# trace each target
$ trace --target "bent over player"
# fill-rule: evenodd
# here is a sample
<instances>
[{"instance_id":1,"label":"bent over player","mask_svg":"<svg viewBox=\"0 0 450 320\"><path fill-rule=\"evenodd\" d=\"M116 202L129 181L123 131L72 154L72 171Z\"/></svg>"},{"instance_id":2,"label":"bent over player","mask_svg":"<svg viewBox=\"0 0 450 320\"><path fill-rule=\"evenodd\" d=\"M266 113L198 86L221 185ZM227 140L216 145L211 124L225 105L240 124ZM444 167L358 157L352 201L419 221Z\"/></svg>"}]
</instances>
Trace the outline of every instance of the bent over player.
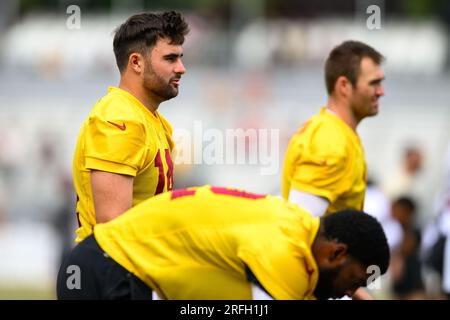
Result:
<instances>
[{"instance_id":1,"label":"bent over player","mask_svg":"<svg viewBox=\"0 0 450 320\"><path fill-rule=\"evenodd\" d=\"M110 222L96 225L93 234L76 246L60 268L57 283L58 299L151 299L153 295L163 299L321 299L351 295L360 287L366 286L369 278L368 267L377 267L380 275L386 272L390 259L388 246L384 232L376 219L360 211L342 211L323 218L313 217L301 207L277 197L253 194L240 190L207 186L163 193L136 206ZM73 265L78 267L78 287L71 285L74 276L71 272Z\"/></svg>"}]
</instances>

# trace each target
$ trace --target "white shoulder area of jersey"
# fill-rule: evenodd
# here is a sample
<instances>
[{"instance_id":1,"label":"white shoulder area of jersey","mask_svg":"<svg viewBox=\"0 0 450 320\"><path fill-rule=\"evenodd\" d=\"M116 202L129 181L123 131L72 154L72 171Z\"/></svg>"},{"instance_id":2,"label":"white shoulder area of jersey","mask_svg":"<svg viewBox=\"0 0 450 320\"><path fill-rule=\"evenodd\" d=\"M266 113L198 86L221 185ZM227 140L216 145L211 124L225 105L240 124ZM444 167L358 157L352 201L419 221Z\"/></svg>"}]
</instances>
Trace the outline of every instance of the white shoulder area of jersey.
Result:
<instances>
[{"instance_id":1,"label":"white shoulder area of jersey","mask_svg":"<svg viewBox=\"0 0 450 320\"><path fill-rule=\"evenodd\" d=\"M298 205L303 208L312 213L312 215L316 217L319 216L323 216L329 206L329 202L325 199L319 196L293 189L291 189L289 195L289 201Z\"/></svg>"},{"instance_id":2,"label":"white shoulder area of jersey","mask_svg":"<svg viewBox=\"0 0 450 320\"><path fill-rule=\"evenodd\" d=\"M274 300L272 297L258 286L254 284L252 284L252 294L253 300Z\"/></svg>"},{"instance_id":3,"label":"white shoulder area of jersey","mask_svg":"<svg viewBox=\"0 0 450 320\"><path fill-rule=\"evenodd\" d=\"M162 299L161 299L155 291L152 291L152 300L164 300Z\"/></svg>"}]
</instances>

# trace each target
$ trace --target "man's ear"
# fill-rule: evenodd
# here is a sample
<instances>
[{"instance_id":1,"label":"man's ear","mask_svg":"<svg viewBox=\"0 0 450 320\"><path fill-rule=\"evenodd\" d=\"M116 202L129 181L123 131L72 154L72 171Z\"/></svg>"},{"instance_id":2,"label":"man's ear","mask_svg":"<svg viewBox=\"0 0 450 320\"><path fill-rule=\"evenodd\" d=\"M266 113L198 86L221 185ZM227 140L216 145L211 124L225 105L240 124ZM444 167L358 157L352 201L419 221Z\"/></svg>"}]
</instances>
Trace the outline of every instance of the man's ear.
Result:
<instances>
[{"instance_id":1,"label":"man's ear","mask_svg":"<svg viewBox=\"0 0 450 320\"><path fill-rule=\"evenodd\" d=\"M141 54L134 52L129 55L129 59L128 64L130 69L134 71L135 73L139 73L143 72L144 68L144 62L143 57Z\"/></svg>"},{"instance_id":2,"label":"man's ear","mask_svg":"<svg viewBox=\"0 0 450 320\"><path fill-rule=\"evenodd\" d=\"M344 76L339 76L335 84L335 92L338 92L340 96L347 97L348 97L351 95L353 88L352 84L349 80L349 79Z\"/></svg>"},{"instance_id":3,"label":"man's ear","mask_svg":"<svg viewBox=\"0 0 450 320\"><path fill-rule=\"evenodd\" d=\"M348 248L346 244L333 241L330 245L331 245L330 251L329 260L330 265L335 266L339 266L344 263L348 256L348 252L347 250Z\"/></svg>"}]
</instances>

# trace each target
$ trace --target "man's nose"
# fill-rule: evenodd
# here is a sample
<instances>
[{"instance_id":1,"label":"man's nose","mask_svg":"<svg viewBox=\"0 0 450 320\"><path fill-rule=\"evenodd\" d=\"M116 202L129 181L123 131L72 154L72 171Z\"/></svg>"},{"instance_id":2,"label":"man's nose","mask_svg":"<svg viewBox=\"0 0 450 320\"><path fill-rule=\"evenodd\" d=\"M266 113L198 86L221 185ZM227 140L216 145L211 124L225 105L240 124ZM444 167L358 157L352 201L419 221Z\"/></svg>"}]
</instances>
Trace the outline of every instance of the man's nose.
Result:
<instances>
[{"instance_id":1,"label":"man's nose","mask_svg":"<svg viewBox=\"0 0 450 320\"><path fill-rule=\"evenodd\" d=\"M183 74L187 71L186 70L182 61L180 60L179 60L174 71L175 73L179 74Z\"/></svg>"},{"instance_id":2,"label":"man's nose","mask_svg":"<svg viewBox=\"0 0 450 320\"><path fill-rule=\"evenodd\" d=\"M377 87L376 91L376 95L380 97L383 96L384 96L385 92L384 91L384 87L382 86L378 86L380 87Z\"/></svg>"}]
</instances>

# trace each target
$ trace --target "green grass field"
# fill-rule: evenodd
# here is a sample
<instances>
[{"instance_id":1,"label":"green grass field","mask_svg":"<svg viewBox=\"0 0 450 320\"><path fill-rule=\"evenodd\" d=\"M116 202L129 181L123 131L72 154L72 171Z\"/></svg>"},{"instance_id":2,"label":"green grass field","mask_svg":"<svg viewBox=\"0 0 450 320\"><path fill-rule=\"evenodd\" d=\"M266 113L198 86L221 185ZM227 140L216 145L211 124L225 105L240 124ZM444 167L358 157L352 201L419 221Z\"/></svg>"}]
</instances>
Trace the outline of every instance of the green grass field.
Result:
<instances>
[{"instance_id":1,"label":"green grass field","mask_svg":"<svg viewBox=\"0 0 450 320\"><path fill-rule=\"evenodd\" d=\"M56 295L55 288L47 287L49 288L27 287L20 287L22 286L12 287L0 286L0 300L52 300L56 299Z\"/></svg>"}]
</instances>

